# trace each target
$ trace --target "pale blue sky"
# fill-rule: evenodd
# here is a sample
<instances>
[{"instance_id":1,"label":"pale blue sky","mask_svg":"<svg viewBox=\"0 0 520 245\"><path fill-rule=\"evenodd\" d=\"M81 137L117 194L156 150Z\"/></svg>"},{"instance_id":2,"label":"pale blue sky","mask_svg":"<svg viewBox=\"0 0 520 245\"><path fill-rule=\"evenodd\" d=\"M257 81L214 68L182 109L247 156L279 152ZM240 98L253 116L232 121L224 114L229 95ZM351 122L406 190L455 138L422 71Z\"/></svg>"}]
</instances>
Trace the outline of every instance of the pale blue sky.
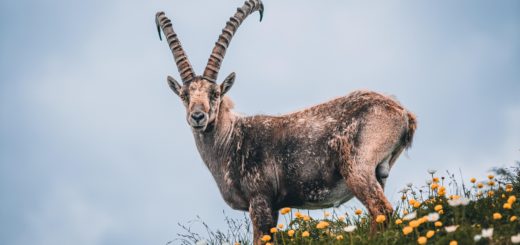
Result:
<instances>
[{"instance_id":1,"label":"pale blue sky","mask_svg":"<svg viewBox=\"0 0 520 245\"><path fill-rule=\"evenodd\" d=\"M214 42L225 22L243 0L97 1L62 0L40 1L0 1L0 244L163 244L177 236L177 222L185 223L200 214L214 229L224 227L222 209L235 218L242 213L229 209L222 199L210 174L198 156L189 128L184 119L184 107L164 82L167 74L179 78L166 43L158 40L154 20L155 11L164 10L171 19L196 71L202 71ZM224 76L234 70L238 77L230 93L238 111L247 114L280 114L325 101L357 89L369 89L396 96L406 107L418 115L419 125L413 148L399 160L391 173L386 193L393 200L397 199L397 191L408 182L422 184L429 168L458 172L459 167L465 176L481 177L493 166L510 165L520 157L520 1L418 1L380 2L266 0L264 21L259 23L256 15L246 21L233 39L220 74ZM347 202L341 211L353 204Z\"/></svg>"}]
</instances>

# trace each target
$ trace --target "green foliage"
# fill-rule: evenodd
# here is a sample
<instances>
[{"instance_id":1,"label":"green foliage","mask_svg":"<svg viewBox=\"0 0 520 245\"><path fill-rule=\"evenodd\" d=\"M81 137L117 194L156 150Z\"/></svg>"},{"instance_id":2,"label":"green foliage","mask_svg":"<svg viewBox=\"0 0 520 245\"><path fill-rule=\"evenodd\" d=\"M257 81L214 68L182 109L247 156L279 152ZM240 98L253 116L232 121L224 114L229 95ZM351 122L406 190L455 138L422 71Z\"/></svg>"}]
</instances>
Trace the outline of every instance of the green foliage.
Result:
<instances>
[{"instance_id":1,"label":"green foliage","mask_svg":"<svg viewBox=\"0 0 520 245\"><path fill-rule=\"evenodd\" d=\"M323 219L316 219L289 208L283 209L280 221L286 221L282 225L273 228L270 237L266 237L264 244L281 244L285 245L308 244L435 244L512 244L516 235L520 241L520 200L515 199L520 196L520 161L516 166L509 168L497 168L493 170L496 176L491 175L485 180L478 181L472 178L468 180L468 184L457 182L455 176L447 171L446 176L438 176L430 170L426 186L420 187L409 185L401 191L401 202L396 206L396 210L391 217L380 217L377 231L371 230L371 217L359 210L340 215L335 213L324 213ZM205 238L193 233L186 227L182 226L188 234L178 234L183 244L219 244L226 243L233 244L251 244L250 227L244 228L250 221L246 218L241 221L227 219L229 228L234 231L226 233L213 232L203 223L208 231L209 237Z\"/></svg>"}]
</instances>

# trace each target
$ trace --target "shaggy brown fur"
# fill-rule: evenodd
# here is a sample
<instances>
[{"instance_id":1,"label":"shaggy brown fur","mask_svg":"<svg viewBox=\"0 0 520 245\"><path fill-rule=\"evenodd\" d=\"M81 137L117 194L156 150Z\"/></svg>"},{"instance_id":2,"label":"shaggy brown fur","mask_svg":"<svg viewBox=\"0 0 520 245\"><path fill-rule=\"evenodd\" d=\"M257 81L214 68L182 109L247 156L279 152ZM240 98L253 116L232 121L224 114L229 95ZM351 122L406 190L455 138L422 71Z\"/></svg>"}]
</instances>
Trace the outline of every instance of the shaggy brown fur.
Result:
<instances>
[{"instance_id":1,"label":"shaggy brown fur","mask_svg":"<svg viewBox=\"0 0 520 245\"><path fill-rule=\"evenodd\" d=\"M228 23L214 49L203 77L190 72L191 68L169 21L161 11L157 16L158 24L167 37L184 82L181 86L174 78L168 77L169 86L182 100L187 110L186 119L191 127L199 153L213 176L226 203L235 209L249 211L253 224L255 242L260 244L259 238L277 224L279 208L288 207L314 209L338 206L354 197L358 198L367 208L372 216L383 214L388 216L392 211L392 207L384 195L383 189L390 170L402 151L411 145L416 126L415 116L389 97L371 91L358 91L312 107L282 116L257 115L253 116L241 116L232 112L233 104L225 94L234 83L235 75L231 74L219 85L214 82L227 46L239 25L248 15L257 10L262 11L263 7L259 0L248 0Z\"/></svg>"}]
</instances>

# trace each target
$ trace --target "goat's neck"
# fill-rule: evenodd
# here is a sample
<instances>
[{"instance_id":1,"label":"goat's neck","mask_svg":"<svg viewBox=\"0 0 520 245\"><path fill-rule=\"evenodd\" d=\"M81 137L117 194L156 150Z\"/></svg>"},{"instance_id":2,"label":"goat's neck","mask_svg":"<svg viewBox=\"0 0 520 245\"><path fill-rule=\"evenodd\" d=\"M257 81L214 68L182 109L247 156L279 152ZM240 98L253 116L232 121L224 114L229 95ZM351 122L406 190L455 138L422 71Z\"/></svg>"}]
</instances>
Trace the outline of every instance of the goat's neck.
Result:
<instances>
[{"instance_id":1,"label":"goat's neck","mask_svg":"<svg viewBox=\"0 0 520 245\"><path fill-rule=\"evenodd\" d=\"M199 152L203 160L213 174L214 170L221 169L228 164L230 160L230 156L233 150L232 147L237 145L233 143L236 137L235 132L235 126L238 116L234 114L224 101L221 106L215 121L211 123L205 131L201 132L197 131L193 131L196 144ZM232 103L229 100L228 103Z\"/></svg>"}]
</instances>

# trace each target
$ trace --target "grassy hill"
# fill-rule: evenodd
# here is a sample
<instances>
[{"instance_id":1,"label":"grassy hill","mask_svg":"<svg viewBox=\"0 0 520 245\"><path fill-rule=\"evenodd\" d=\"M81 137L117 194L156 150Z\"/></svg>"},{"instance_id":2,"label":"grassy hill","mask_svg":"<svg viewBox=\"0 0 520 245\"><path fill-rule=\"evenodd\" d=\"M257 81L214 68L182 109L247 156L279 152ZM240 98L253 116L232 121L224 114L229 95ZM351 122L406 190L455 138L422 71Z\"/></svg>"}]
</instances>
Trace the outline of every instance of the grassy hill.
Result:
<instances>
[{"instance_id":1,"label":"grassy hill","mask_svg":"<svg viewBox=\"0 0 520 245\"><path fill-rule=\"evenodd\" d=\"M280 244L286 245L301 244L449 244L520 244L520 199L520 168L520 161L515 167L495 169L494 174L483 180L472 178L459 183L451 173L446 176L439 175L434 171L430 171L427 180L428 185L421 188L409 185L400 191L401 199L391 219L381 216L376 218L380 230L374 233L370 231L371 218L361 210L341 214L325 212L323 218L316 219L289 208L281 209L280 221L287 221L271 229L271 234L263 237L265 245ZM188 244L251 244L250 225L248 220L237 220L227 219L229 232L213 232L203 223L208 231L207 237L191 232L189 227L181 226L187 231L171 243Z\"/></svg>"}]
</instances>

